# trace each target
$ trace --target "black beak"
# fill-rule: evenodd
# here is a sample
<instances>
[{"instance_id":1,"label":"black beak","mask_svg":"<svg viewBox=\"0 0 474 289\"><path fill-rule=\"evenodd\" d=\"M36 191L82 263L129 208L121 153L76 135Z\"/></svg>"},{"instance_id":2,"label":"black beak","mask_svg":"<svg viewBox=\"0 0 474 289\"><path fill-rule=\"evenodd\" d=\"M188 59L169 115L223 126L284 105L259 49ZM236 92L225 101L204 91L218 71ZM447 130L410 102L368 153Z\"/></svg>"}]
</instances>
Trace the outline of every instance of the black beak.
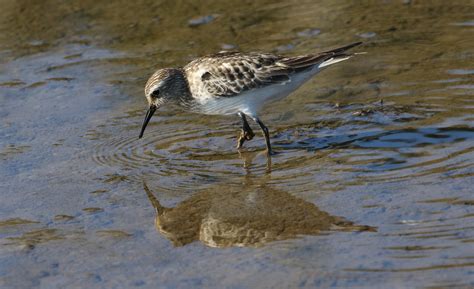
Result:
<instances>
[{"instance_id":1,"label":"black beak","mask_svg":"<svg viewBox=\"0 0 474 289\"><path fill-rule=\"evenodd\" d=\"M153 115L157 108L156 106L152 105L151 105L147 111L143 124L141 130L139 137L140 138L142 138L146 127Z\"/></svg>"}]
</instances>

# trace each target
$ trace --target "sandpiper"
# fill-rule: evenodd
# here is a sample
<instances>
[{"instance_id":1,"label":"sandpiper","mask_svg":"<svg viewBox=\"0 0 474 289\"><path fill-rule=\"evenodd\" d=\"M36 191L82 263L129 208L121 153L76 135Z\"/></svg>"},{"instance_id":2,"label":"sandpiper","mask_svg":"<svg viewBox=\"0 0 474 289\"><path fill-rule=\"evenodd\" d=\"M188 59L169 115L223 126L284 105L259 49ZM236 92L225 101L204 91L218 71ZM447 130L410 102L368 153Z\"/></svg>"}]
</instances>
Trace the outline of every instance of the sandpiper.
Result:
<instances>
[{"instance_id":1,"label":"sandpiper","mask_svg":"<svg viewBox=\"0 0 474 289\"><path fill-rule=\"evenodd\" d=\"M255 136L247 121L247 116L254 120L260 127L265 137L267 153L273 154L270 141L268 129L260 119L258 113L263 107L265 103L283 98L292 92L325 67L348 59L355 54L346 51L362 43L358 42L348 45L319 53L290 57L264 53L221 52L211 55L198 58L181 68L165 68L157 70L148 80L145 87L145 93L149 106L138 138L141 138L149 121L157 109L166 103L172 103L194 112L212 115L238 115L242 121L242 130L237 142L237 148L239 151L245 142L250 140Z\"/></svg>"}]
</instances>

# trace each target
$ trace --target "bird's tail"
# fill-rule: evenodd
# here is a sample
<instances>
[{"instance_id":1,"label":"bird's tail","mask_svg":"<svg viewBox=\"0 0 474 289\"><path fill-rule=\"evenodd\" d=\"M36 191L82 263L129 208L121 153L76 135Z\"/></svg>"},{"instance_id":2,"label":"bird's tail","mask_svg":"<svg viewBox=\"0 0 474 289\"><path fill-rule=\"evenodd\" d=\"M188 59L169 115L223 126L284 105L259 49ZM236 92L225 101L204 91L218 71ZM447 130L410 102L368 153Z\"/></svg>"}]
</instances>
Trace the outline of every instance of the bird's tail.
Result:
<instances>
[{"instance_id":1,"label":"bird's tail","mask_svg":"<svg viewBox=\"0 0 474 289\"><path fill-rule=\"evenodd\" d=\"M280 62L296 71L300 71L308 69L315 67L321 68L343 61L348 59L357 53L347 53L348 50L363 43L361 42L357 42L348 45L331 50L316 54L312 54L281 59Z\"/></svg>"},{"instance_id":2,"label":"bird's tail","mask_svg":"<svg viewBox=\"0 0 474 289\"><path fill-rule=\"evenodd\" d=\"M318 66L318 68L322 68L327 66L332 65L337 63L348 59L355 55L360 54L365 54L365 52L355 53L347 53L348 50L361 44L363 43L361 42L356 42L342 47L327 51L322 53L322 55L325 55L325 60L321 62Z\"/></svg>"}]
</instances>

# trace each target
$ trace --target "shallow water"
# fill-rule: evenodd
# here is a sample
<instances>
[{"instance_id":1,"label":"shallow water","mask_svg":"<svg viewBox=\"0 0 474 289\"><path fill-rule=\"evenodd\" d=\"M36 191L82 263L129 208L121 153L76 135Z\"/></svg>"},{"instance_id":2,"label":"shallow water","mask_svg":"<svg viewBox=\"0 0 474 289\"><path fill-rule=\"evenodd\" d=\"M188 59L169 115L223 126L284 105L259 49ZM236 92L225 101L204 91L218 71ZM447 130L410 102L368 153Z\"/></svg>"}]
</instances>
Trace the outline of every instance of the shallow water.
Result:
<instances>
[{"instance_id":1,"label":"shallow water","mask_svg":"<svg viewBox=\"0 0 474 289\"><path fill-rule=\"evenodd\" d=\"M0 288L128 288L132 287L153 288L469 288L474 287L473 177L474 173L474 68L473 29L474 7L473 2L387 1L352 4L341 1L245 1L236 6L216 1L193 2L127 1L25 1L0 0L0 32ZM137 139L146 106L142 89L147 78L157 67L183 65L194 57L224 49L268 51L296 55L362 40L366 44L357 50L368 52L324 71L283 101L270 105L261 116L270 129L275 150L279 152L268 165L262 136L257 135L240 155L234 150L240 125L237 117L204 117L166 107L155 115L142 140Z\"/></svg>"}]
</instances>

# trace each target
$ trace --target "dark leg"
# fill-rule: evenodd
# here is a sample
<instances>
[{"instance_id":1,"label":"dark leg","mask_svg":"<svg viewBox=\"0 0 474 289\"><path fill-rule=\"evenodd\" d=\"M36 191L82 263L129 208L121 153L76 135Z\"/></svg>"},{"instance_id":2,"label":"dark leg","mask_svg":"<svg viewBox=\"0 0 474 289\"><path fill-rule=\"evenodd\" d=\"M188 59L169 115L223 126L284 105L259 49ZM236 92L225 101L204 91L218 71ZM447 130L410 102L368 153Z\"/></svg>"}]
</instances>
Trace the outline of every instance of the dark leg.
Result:
<instances>
[{"instance_id":1,"label":"dark leg","mask_svg":"<svg viewBox=\"0 0 474 289\"><path fill-rule=\"evenodd\" d=\"M240 149L243 145L246 140L250 140L253 139L254 135L253 131L252 130L247 121L245 114L244 114L240 112L237 114L241 117L243 125L242 127L242 131L238 140L238 141L237 149Z\"/></svg>"},{"instance_id":2,"label":"dark leg","mask_svg":"<svg viewBox=\"0 0 474 289\"><path fill-rule=\"evenodd\" d=\"M271 145L269 136L269 132L268 129L259 118L254 118L254 119L258 124L262 130L263 134L264 133L267 150L267 154L269 155L273 155L273 150L272 152Z\"/></svg>"}]
</instances>

